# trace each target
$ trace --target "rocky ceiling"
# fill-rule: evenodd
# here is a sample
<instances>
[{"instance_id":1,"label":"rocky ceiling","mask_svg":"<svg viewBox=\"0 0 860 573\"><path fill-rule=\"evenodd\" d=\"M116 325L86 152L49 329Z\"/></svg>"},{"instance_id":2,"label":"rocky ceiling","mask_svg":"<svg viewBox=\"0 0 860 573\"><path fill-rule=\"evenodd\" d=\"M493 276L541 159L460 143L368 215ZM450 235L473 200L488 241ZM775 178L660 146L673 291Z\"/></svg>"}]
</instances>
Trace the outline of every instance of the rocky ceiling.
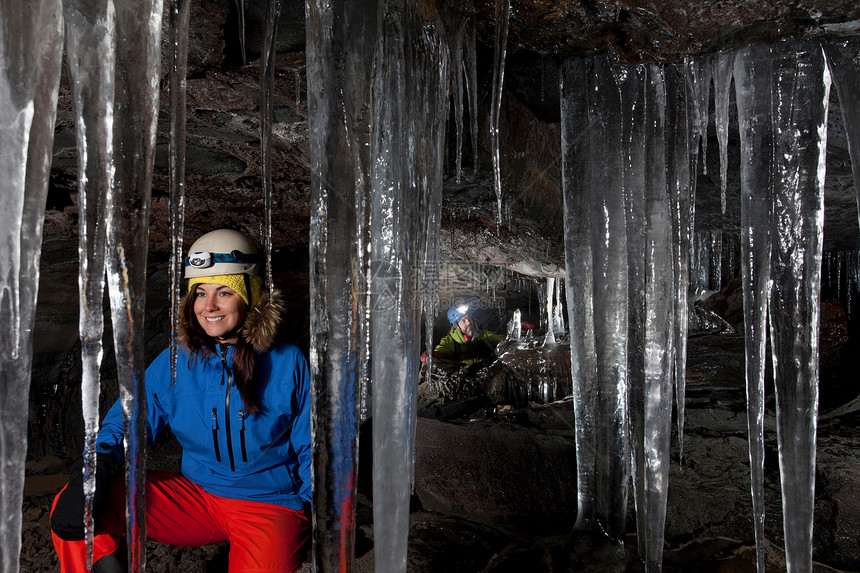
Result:
<instances>
[{"instance_id":1,"label":"rocky ceiling","mask_svg":"<svg viewBox=\"0 0 860 573\"><path fill-rule=\"evenodd\" d=\"M466 157L467 174L461 184L447 183L443 222L442 252L445 257L500 266L529 275L561 275L563 262L559 151L557 62L567 55L608 51L617 62L678 61L684 54L699 54L765 39L860 33L860 4L854 0L661 0L615 1L593 0L516 0L512 2L502 121L502 163L510 220L497 234L487 141L479 141L478 173L472 174L473 158ZM186 236L192 239L215 226L236 226L256 235L261 231L262 211L259 129L259 59L266 1L245 0L246 65L242 63L236 5L233 0L193 0L192 5L187 92L187 155ZM273 244L280 259L306 265L310 190L304 42L304 3L293 0L282 1L275 83L273 156L274 228ZM75 258L77 190L74 127L67 76L62 78L42 261ZM847 149L836 104L832 106L828 173L828 248L858 248L857 215ZM165 261L168 251L168 126L166 66L164 76L153 191L150 260ZM478 42L480 109L488 109L496 4L495 0L475 0ZM736 206L724 216L715 211L715 186L709 176L700 173L697 220L701 228L736 227ZM463 9L466 3L436 0L441 10ZM729 204L737 193L737 175L729 183ZM738 163L737 143L732 142L729 156ZM487 133L486 113L481 112L481 133Z\"/></svg>"}]
</instances>

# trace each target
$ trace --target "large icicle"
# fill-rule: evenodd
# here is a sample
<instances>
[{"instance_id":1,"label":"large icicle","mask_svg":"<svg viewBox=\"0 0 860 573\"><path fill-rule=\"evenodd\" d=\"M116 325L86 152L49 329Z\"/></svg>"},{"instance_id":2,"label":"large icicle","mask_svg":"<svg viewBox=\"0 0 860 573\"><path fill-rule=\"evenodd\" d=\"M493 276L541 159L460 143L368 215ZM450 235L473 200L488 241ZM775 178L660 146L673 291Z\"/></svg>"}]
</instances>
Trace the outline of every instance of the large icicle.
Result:
<instances>
[{"instance_id":1,"label":"large icicle","mask_svg":"<svg viewBox=\"0 0 860 573\"><path fill-rule=\"evenodd\" d=\"M667 154L666 160L668 191L670 199L672 222L672 240L674 271L673 299L674 303L674 374L679 450L679 457L683 462L686 385L685 387L688 320L689 269L691 257L691 247L693 204L690 177L690 160L691 154L689 136L691 132L687 116L688 104L684 70L673 66L667 68L666 148Z\"/></svg>"},{"instance_id":2,"label":"large icicle","mask_svg":"<svg viewBox=\"0 0 860 573\"><path fill-rule=\"evenodd\" d=\"M686 62L688 89L691 99L691 114L692 132L694 139L691 143L694 151L692 174L698 173L698 159L701 155L702 160L703 172L707 174L707 136L709 117L710 87L714 68L713 55L687 57Z\"/></svg>"},{"instance_id":3,"label":"large icicle","mask_svg":"<svg viewBox=\"0 0 860 573\"><path fill-rule=\"evenodd\" d=\"M377 5L347 1L310 0L307 4L307 81L311 176L310 269L311 326L310 363L313 380L312 405L314 504L314 561L317 572L349 572L353 566L354 524L360 394L366 372L368 336L367 250L368 246L367 202L369 197L371 110L370 82L377 31Z\"/></svg>"},{"instance_id":4,"label":"large icicle","mask_svg":"<svg viewBox=\"0 0 860 573\"><path fill-rule=\"evenodd\" d=\"M809 572L812 567L812 533L814 502L815 453L818 398L818 368L821 264L827 112L830 79L819 42L784 41L774 45L772 106L774 139L774 194L772 232L771 292L769 310L776 395L777 429L782 486L786 559L788 572Z\"/></svg>"},{"instance_id":5,"label":"large icicle","mask_svg":"<svg viewBox=\"0 0 860 573\"><path fill-rule=\"evenodd\" d=\"M639 463L643 464L645 527L645 551L646 572L661 570L668 485L672 398L672 371L674 324L673 286L674 278L670 210L665 167L665 117L666 95L663 69L657 65L649 65L645 92L645 147L647 171L645 193L646 241L645 262L645 335L644 366L645 370L643 458Z\"/></svg>"},{"instance_id":6,"label":"large icicle","mask_svg":"<svg viewBox=\"0 0 860 573\"><path fill-rule=\"evenodd\" d=\"M621 93L607 56L595 57L588 81L588 121L589 155L585 159L590 179L590 203L593 286L593 326L597 366L597 390L595 435L596 511L601 528L611 539L621 540L625 532L628 481L630 474L629 447L627 421L628 281L626 217L623 178L624 171L622 106Z\"/></svg>"},{"instance_id":7,"label":"large icicle","mask_svg":"<svg viewBox=\"0 0 860 573\"><path fill-rule=\"evenodd\" d=\"M262 245L266 263L265 268L265 279L267 286L268 300L272 301L273 287L271 258L272 252L272 180L271 147L273 112L272 103L274 78L276 61L276 38L281 6L280 0L269 0L266 13L264 34L260 68L260 111L262 192L264 209L264 220L262 236Z\"/></svg>"},{"instance_id":8,"label":"large icicle","mask_svg":"<svg viewBox=\"0 0 860 573\"><path fill-rule=\"evenodd\" d=\"M744 48L738 52L734 67L734 72L741 152L741 250L746 356L746 385L753 515L756 543L757 571L764 572L764 417L766 330L771 247L769 233L772 204L772 181L770 175L770 166L773 155L770 100L771 88L771 50L768 44L759 44Z\"/></svg>"},{"instance_id":9,"label":"large icicle","mask_svg":"<svg viewBox=\"0 0 860 573\"><path fill-rule=\"evenodd\" d=\"M644 90L647 69L640 65L616 68L622 92L623 122L624 182L627 220L628 264L628 424L635 506L638 531L645 531L645 496L644 463L639 463L644 457L644 402L645 380L644 359L645 337L645 190ZM638 535L637 542L640 556L645 554L645 535Z\"/></svg>"},{"instance_id":10,"label":"large icicle","mask_svg":"<svg viewBox=\"0 0 860 573\"><path fill-rule=\"evenodd\" d=\"M715 62L713 75L714 83L715 117L716 131L719 149L720 167L721 210L724 215L726 211L726 195L728 160L728 140L730 91L734 61L734 52L719 52L715 57Z\"/></svg>"},{"instance_id":11,"label":"large icicle","mask_svg":"<svg viewBox=\"0 0 860 573\"><path fill-rule=\"evenodd\" d=\"M846 129L853 172L855 191L857 195L858 216L860 219L860 37L853 36L847 39L833 40L825 40L823 44L828 61L830 73L836 87L844 124Z\"/></svg>"},{"instance_id":12,"label":"large icicle","mask_svg":"<svg viewBox=\"0 0 860 573\"><path fill-rule=\"evenodd\" d=\"M374 550L376 570L394 573L406 571L406 562L417 402L420 309L422 296L415 279L419 265L426 260L422 251L426 244L422 236L426 211L434 202L433 195L441 192L440 167L444 128L444 111L448 95L447 58L437 20L423 22L410 0L385 1L377 52L373 86L374 108L371 215L372 331L373 427Z\"/></svg>"},{"instance_id":13,"label":"large icicle","mask_svg":"<svg viewBox=\"0 0 860 573\"><path fill-rule=\"evenodd\" d=\"M0 547L0 570L15 573L19 570L23 495L27 440L28 405L32 357L32 336L39 279L39 266L45 203L47 196L62 51L62 18L60 1L22 2L14 0L0 0L0 16L4 29L0 37L0 183L0 200L3 206L0 229L0 332L0 404L3 414L0 424Z\"/></svg>"},{"instance_id":14,"label":"large icicle","mask_svg":"<svg viewBox=\"0 0 860 573\"><path fill-rule=\"evenodd\" d=\"M497 200L497 225L501 227L502 219L503 192L501 177L499 126L503 85L504 81L504 72L509 22L511 7L510 0L496 0L495 16L496 24L494 51L493 76L490 116L490 130L492 161L494 180L494 184Z\"/></svg>"},{"instance_id":15,"label":"large icicle","mask_svg":"<svg viewBox=\"0 0 860 573\"><path fill-rule=\"evenodd\" d=\"M82 358L82 404L85 432L84 467L86 502L84 521L88 551L87 562L91 566L93 537L92 514L92 499L95 488L95 442L99 424L99 408L100 366L102 358L104 321L103 304L105 281L106 218L105 203L113 182L113 124L115 37L113 4L108 2L66 2L64 9L67 41L67 56L76 121L78 155L79 223L79 285L80 293L79 330Z\"/></svg>"},{"instance_id":16,"label":"large icicle","mask_svg":"<svg viewBox=\"0 0 860 573\"><path fill-rule=\"evenodd\" d=\"M160 46L162 3L158 0L117 3L116 8L116 66L125 73L116 75L114 117L114 156L116 176L107 200L107 270L114 341L122 406L126 422L125 451L127 470L127 534L129 553L129 570L134 573L145 568L145 505L143 497L146 460L146 410L144 384L144 338L145 284L152 175L159 98Z\"/></svg>"},{"instance_id":17,"label":"large icicle","mask_svg":"<svg viewBox=\"0 0 860 573\"><path fill-rule=\"evenodd\" d=\"M170 51L169 87L170 101L169 177L170 181L169 207L171 249L170 278L170 348L171 380L175 382L178 351L178 334L183 267L184 210L185 200L186 100L186 84L188 49L188 30L190 6L190 0L168 0L168 27Z\"/></svg>"},{"instance_id":18,"label":"large icicle","mask_svg":"<svg viewBox=\"0 0 860 573\"><path fill-rule=\"evenodd\" d=\"M564 62L560 79L561 103L562 171L563 183L567 301L570 333L571 368L574 397L578 508L576 529L585 530L594 528L597 517L596 496L596 434L599 421L596 414L598 391L593 312L593 281L590 208L591 192L587 164L583 159L589 155L588 119L586 86L588 81L588 63L585 59L571 58Z\"/></svg>"}]
</instances>

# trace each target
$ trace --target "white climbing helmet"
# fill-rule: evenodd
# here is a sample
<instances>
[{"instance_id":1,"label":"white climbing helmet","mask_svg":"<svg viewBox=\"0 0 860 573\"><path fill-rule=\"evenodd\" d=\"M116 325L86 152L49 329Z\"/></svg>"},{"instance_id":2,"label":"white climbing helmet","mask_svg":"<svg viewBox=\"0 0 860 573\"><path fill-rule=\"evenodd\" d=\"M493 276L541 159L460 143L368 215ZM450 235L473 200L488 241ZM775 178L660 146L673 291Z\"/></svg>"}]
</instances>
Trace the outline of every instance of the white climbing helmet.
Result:
<instances>
[{"instance_id":1,"label":"white climbing helmet","mask_svg":"<svg viewBox=\"0 0 860 573\"><path fill-rule=\"evenodd\" d=\"M238 274L259 275L262 267L262 260L259 249L254 241L241 232L227 229L219 229L205 234L193 243L185 260L184 273L185 278Z\"/></svg>"}]
</instances>

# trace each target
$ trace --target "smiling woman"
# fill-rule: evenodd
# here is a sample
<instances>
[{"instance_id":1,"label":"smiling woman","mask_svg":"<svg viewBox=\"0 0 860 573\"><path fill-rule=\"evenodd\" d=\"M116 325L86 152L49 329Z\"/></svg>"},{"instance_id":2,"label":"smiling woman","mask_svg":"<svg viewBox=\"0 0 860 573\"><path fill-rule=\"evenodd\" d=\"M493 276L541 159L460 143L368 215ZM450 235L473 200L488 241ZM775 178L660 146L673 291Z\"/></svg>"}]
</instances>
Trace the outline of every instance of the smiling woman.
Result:
<instances>
[{"instance_id":1,"label":"smiling woman","mask_svg":"<svg viewBox=\"0 0 860 573\"><path fill-rule=\"evenodd\" d=\"M196 285L192 296L193 300L193 309L199 323L207 335L223 343L234 344L238 341L238 330L244 320L247 305L239 294L230 287L217 284L202 283Z\"/></svg>"},{"instance_id":2,"label":"smiling woman","mask_svg":"<svg viewBox=\"0 0 860 573\"><path fill-rule=\"evenodd\" d=\"M184 269L189 291L182 303L176 378L171 377L170 350L165 350L146 370L147 435L152 439L169 426L183 449L181 475L170 472L148 472L146 487L146 529L148 538L169 545L195 546L230 541L230 570L295 571L302 565L310 541L311 464L309 376L307 360L294 344L275 339L283 308L276 290L270 299L262 290L260 251L250 239L237 231L219 230L204 235L193 244ZM95 534L93 549L94 573L124 571L121 538L125 529L123 480L117 471L122 463L124 430L121 409L118 402L107 414L97 438L97 481L93 507ZM57 496L51 518L54 542L63 573L86 571L86 551L83 527L83 496L81 470L75 470L68 486Z\"/></svg>"}]
</instances>

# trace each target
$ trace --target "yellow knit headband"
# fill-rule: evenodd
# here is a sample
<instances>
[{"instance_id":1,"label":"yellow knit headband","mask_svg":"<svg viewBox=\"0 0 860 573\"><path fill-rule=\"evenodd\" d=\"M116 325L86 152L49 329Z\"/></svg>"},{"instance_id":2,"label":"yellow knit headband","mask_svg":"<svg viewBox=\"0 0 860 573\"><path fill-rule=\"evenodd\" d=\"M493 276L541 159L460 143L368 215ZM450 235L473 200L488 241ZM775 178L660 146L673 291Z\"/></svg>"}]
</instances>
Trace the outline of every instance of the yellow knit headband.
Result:
<instances>
[{"instance_id":1,"label":"yellow knit headband","mask_svg":"<svg viewBox=\"0 0 860 573\"><path fill-rule=\"evenodd\" d=\"M262 277L255 275L230 274L228 275L217 275L189 278L188 288L190 293L194 284L216 284L229 287L242 297L247 306L251 306L253 301L259 300L262 288ZM247 275L250 280L250 284L251 294L247 293L245 278Z\"/></svg>"}]
</instances>

